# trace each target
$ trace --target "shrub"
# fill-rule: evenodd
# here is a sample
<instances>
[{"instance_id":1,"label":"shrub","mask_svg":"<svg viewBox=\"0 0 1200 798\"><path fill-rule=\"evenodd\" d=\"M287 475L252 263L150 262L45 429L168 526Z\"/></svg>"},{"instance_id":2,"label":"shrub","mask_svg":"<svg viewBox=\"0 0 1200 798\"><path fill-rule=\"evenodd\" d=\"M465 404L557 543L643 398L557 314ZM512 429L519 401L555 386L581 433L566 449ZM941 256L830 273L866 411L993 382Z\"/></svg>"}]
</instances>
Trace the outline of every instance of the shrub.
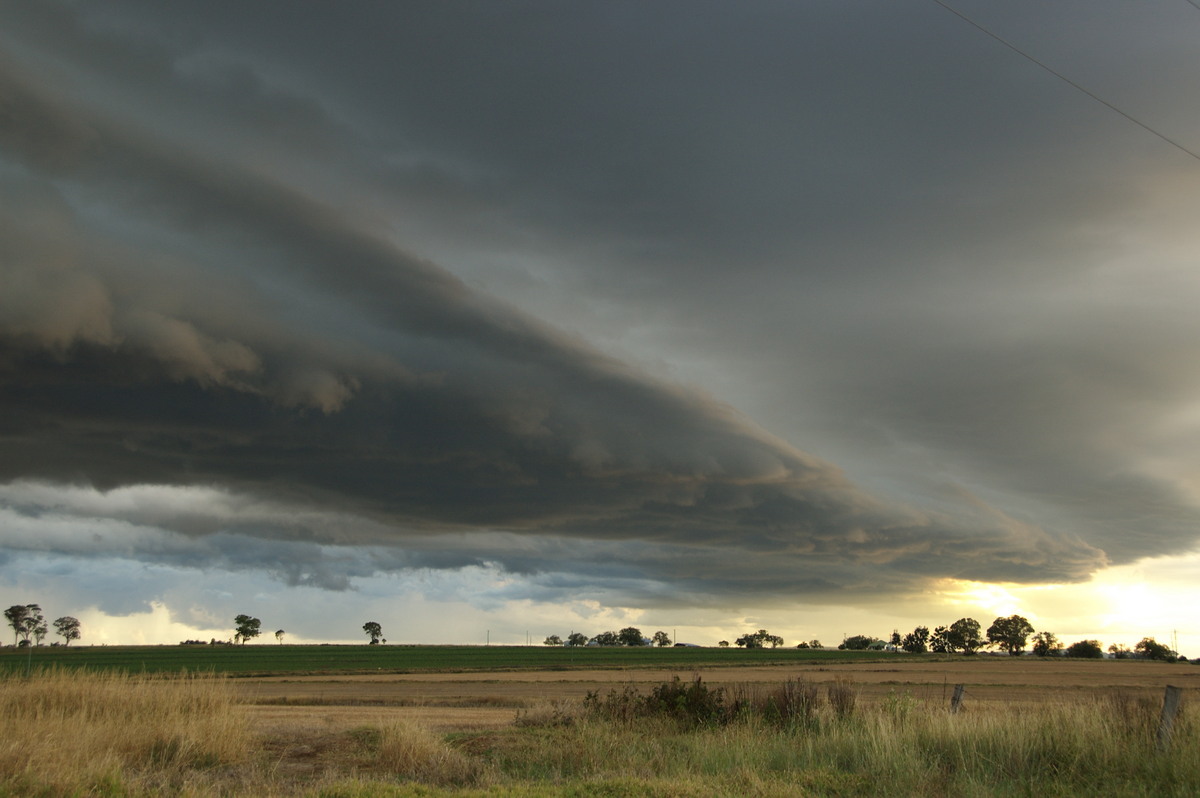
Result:
<instances>
[{"instance_id":1,"label":"shrub","mask_svg":"<svg viewBox=\"0 0 1200 798\"><path fill-rule=\"evenodd\" d=\"M710 688L704 684L700 676L696 675L690 682L685 683L677 676L671 681L654 688L644 702L647 714L664 714L690 725L718 723L726 719L725 692L724 688Z\"/></svg>"}]
</instances>

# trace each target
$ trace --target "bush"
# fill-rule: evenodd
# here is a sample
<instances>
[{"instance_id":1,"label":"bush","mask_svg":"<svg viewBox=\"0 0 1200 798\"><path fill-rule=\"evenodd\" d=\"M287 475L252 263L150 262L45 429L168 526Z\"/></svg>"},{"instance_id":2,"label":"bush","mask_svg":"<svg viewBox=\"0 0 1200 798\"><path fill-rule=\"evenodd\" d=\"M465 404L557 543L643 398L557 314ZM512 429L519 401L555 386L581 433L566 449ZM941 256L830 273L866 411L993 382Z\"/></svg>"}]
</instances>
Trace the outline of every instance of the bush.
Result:
<instances>
[{"instance_id":1,"label":"bush","mask_svg":"<svg viewBox=\"0 0 1200 798\"><path fill-rule=\"evenodd\" d=\"M645 700L645 714L667 715L686 724L693 725L717 723L726 720L725 692L723 688L710 688L702 682L701 678L697 674L690 683L685 683L677 676L671 681L654 688Z\"/></svg>"},{"instance_id":2,"label":"bush","mask_svg":"<svg viewBox=\"0 0 1200 798\"><path fill-rule=\"evenodd\" d=\"M584 712L599 718L628 724L638 718L663 717L671 719L685 727L724 725L737 720L760 720L779 727L813 727L817 726L821 700L818 686L802 679L789 680L774 688L765 690L753 686L736 688L732 697L726 689L708 687L698 675L686 682L677 677L654 688L644 697L632 686L626 686L619 692L612 689L606 697L590 691L584 700ZM839 718L853 714L856 696L848 681L840 680L829 688L830 703Z\"/></svg>"}]
</instances>

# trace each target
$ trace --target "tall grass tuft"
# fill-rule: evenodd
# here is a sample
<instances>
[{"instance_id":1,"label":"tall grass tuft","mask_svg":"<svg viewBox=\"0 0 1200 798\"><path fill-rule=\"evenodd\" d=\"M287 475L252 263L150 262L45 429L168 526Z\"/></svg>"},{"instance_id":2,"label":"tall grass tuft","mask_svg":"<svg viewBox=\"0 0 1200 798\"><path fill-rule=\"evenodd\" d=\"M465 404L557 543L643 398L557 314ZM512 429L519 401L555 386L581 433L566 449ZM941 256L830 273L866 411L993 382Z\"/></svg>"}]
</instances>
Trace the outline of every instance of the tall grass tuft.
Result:
<instances>
[{"instance_id":1,"label":"tall grass tuft","mask_svg":"<svg viewBox=\"0 0 1200 798\"><path fill-rule=\"evenodd\" d=\"M448 745L444 739L425 728L405 721L394 721L380 726L377 756L373 767L402 779L442 786L457 786L477 784L486 774L483 763Z\"/></svg>"},{"instance_id":2,"label":"tall grass tuft","mask_svg":"<svg viewBox=\"0 0 1200 798\"><path fill-rule=\"evenodd\" d=\"M34 672L28 679L16 676L0 678L0 793L75 794L171 791L182 789L199 774L211 775L243 763L254 747L243 714L223 678L184 676L166 679L111 672L95 674L51 670Z\"/></svg>"}]
</instances>

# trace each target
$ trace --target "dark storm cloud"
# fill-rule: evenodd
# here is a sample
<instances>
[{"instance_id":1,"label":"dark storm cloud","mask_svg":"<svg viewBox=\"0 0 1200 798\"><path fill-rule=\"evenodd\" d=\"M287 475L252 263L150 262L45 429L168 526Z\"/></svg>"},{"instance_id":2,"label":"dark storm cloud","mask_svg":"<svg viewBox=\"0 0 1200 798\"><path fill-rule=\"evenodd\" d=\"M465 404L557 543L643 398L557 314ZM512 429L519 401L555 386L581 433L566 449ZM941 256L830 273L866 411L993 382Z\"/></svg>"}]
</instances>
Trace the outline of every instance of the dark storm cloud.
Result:
<instances>
[{"instance_id":1,"label":"dark storm cloud","mask_svg":"<svg viewBox=\"0 0 1200 798\"><path fill-rule=\"evenodd\" d=\"M0 220L1 479L15 482L5 506L48 509L37 482L116 489L131 485L218 486L221 508L104 501L71 511L190 536L148 560L237 569L256 561L288 583L340 588L381 569L497 564L514 572L603 586L659 603L803 594L902 592L931 577L1026 581L1078 580L1106 562L1193 546L1195 506L1129 455L1134 404L1154 395L1179 408L1193 394L1188 322L1149 323L1131 310L1124 330L1101 336L1092 298L1055 302L1053 290L1096 271L1105 236L1079 244L1079 227L1127 214L1140 153L1093 177L1093 152L1129 133L1033 67L968 37L939 9L762 4L734 15L717 6L369 6L352 16L331 6L130 5L101 9L17 8L0 48L0 184L13 203ZM661 329L662 352L696 352L743 379L738 398L777 438L704 392L651 375L564 330L565 295L582 284L620 311L600 339L620 340L622 322ZM905 473L885 500L858 487L838 468L801 450L810 436L861 464L877 456ZM523 297L485 267L494 252L555 266L541 293ZM861 442L873 429L940 462L932 470ZM360 544L371 556L329 561L320 544ZM241 561L228 554L250 536L259 541ZM1129 371L1153 346L1159 365ZM461 264L413 253L466 253Z\"/></svg>"}]
</instances>

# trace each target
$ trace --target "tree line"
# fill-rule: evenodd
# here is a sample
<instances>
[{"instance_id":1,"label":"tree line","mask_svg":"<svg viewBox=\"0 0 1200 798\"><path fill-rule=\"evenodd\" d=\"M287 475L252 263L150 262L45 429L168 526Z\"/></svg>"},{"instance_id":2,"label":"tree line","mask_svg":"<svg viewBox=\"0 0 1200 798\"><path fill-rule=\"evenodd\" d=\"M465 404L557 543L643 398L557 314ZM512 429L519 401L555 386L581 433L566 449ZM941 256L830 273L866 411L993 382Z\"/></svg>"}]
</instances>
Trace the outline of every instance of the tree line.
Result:
<instances>
[{"instance_id":1,"label":"tree line","mask_svg":"<svg viewBox=\"0 0 1200 798\"><path fill-rule=\"evenodd\" d=\"M904 636L895 630L887 641L868 635L849 636L838 646L838 650L902 650L909 653L974 654L985 648L995 647L1014 656L1022 654L1032 638L1032 653L1038 656L1062 656L1080 658L1103 658L1104 652L1099 640L1082 640L1065 647L1051 631L1036 631L1026 617L1015 614L995 619L985 632L974 618L962 618L947 626L937 626L932 631L926 626L918 626ZM564 639L553 633L543 641L546 646L672 646L672 639L664 630L645 637L640 629L630 626L617 631L604 631L592 637L573 631ZM3 614L14 632L14 646L42 645L50 629L38 604L10 606ZM1106 651L1114 658L1139 657L1170 662L1187 660L1152 637L1145 637L1131 649L1122 644L1111 644ZM783 646L785 639L762 628L736 638L734 645L750 649ZM243 613L234 617L234 644L242 644L261 635L261 620ZM72 616L63 616L51 622L56 632L63 640L63 646L82 637L80 621ZM380 623L368 620L362 627L371 645L386 643ZM798 649L821 649L823 644L815 640L799 642ZM277 642L282 643L286 632L281 628L274 633ZM730 643L723 639L717 646L729 647ZM199 641L182 641L186 643L203 643Z\"/></svg>"},{"instance_id":2,"label":"tree line","mask_svg":"<svg viewBox=\"0 0 1200 798\"><path fill-rule=\"evenodd\" d=\"M971 618L963 618L947 626L938 626L931 632L927 626L919 626L904 636L894 630L889 643L863 635L847 638L839 648L848 650L892 647L911 653L974 654L983 648L995 647L1014 656L1022 654L1032 638L1031 652L1040 657L1061 656L1080 658L1102 658L1104 654L1100 641L1083 639L1065 647L1051 631L1036 632L1026 617L1015 614L1005 617L997 617L985 632L979 622ZM1170 662L1187 659L1151 637L1145 637L1131 650L1123 644L1111 644L1107 651L1115 658L1139 657Z\"/></svg>"},{"instance_id":3,"label":"tree line","mask_svg":"<svg viewBox=\"0 0 1200 798\"><path fill-rule=\"evenodd\" d=\"M617 631L605 631L591 638L581 632L571 632L565 640L555 633L547 637L542 643L547 646L568 646L572 647L592 645L603 646L650 646L667 647L673 644L670 636L664 631L658 631L648 638L644 636L641 630L635 627L627 627Z\"/></svg>"},{"instance_id":4,"label":"tree line","mask_svg":"<svg viewBox=\"0 0 1200 798\"><path fill-rule=\"evenodd\" d=\"M1031 652L1039 657L1062 656L1078 658L1103 658L1104 650L1097 640L1082 640L1065 647L1051 631L1037 632L1027 618L1014 614L996 618L985 631L979 621L968 617L931 630L926 626L917 626L913 631L903 635L895 630L888 641L868 635L851 635L836 647L840 650L900 650L910 653L927 653L972 655L988 648L996 648L1013 656L1021 655L1032 642ZM546 646L615 646L672 645L670 637L662 630L647 639L637 627L628 627L617 632L607 631L592 637L574 631L564 639L557 635L550 635L543 641ZM1170 662L1187 660L1152 637L1145 637L1131 649L1122 644L1111 644L1106 651L1114 658L1139 657ZM736 638L733 645L750 649L783 646L785 640L763 628ZM822 649L821 641L814 639L797 643L797 649ZM724 648L731 646L729 640L720 640L718 646Z\"/></svg>"}]
</instances>

